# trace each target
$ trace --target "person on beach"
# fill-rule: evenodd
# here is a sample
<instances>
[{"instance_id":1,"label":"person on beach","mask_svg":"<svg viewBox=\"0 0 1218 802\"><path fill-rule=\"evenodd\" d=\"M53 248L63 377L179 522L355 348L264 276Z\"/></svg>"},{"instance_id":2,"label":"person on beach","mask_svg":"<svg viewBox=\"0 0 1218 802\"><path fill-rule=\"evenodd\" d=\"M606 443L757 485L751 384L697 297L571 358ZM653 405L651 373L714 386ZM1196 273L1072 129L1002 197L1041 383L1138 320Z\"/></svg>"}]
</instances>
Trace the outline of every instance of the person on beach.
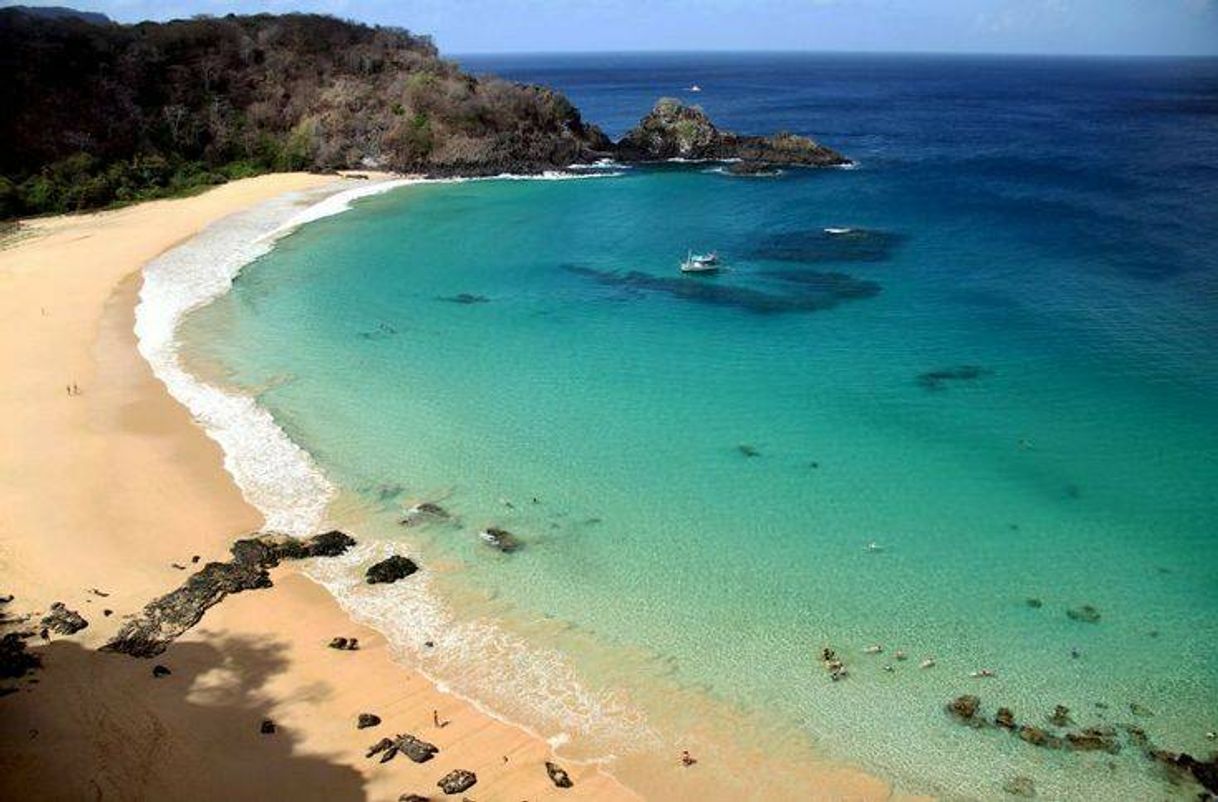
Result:
<instances>
[{"instance_id":1,"label":"person on beach","mask_svg":"<svg viewBox=\"0 0 1218 802\"><path fill-rule=\"evenodd\" d=\"M697 760L692 756L688 750L683 750L681 756L681 762L684 767L689 767L697 763Z\"/></svg>"}]
</instances>

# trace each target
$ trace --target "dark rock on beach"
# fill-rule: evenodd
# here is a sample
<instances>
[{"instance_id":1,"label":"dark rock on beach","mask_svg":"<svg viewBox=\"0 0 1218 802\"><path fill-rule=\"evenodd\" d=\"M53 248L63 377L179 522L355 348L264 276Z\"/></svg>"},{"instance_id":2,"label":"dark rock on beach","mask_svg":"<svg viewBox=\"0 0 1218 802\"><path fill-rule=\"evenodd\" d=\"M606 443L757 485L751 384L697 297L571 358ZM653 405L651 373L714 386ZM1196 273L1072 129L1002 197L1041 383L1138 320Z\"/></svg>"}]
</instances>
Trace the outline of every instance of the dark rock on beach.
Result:
<instances>
[{"instance_id":1,"label":"dark rock on beach","mask_svg":"<svg viewBox=\"0 0 1218 802\"><path fill-rule=\"evenodd\" d=\"M369 567L365 573L367 584L392 583L409 576L419 570L416 563L410 559L399 555L394 555Z\"/></svg>"},{"instance_id":2,"label":"dark rock on beach","mask_svg":"<svg viewBox=\"0 0 1218 802\"><path fill-rule=\"evenodd\" d=\"M505 553L510 553L516 551L522 547L522 543L512 534L506 530L496 527L488 527L480 533L481 539L489 545L498 550Z\"/></svg>"},{"instance_id":3,"label":"dark rock on beach","mask_svg":"<svg viewBox=\"0 0 1218 802\"><path fill-rule=\"evenodd\" d=\"M404 794L400 796L398 802L430 802L430 797L417 794L411 793L409 794Z\"/></svg>"},{"instance_id":4,"label":"dark rock on beach","mask_svg":"<svg viewBox=\"0 0 1218 802\"><path fill-rule=\"evenodd\" d=\"M277 730L275 723L270 719L264 719L260 725L260 733L265 735L268 734L274 734Z\"/></svg>"},{"instance_id":5,"label":"dark rock on beach","mask_svg":"<svg viewBox=\"0 0 1218 802\"><path fill-rule=\"evenodd\" d=\"M357 720L357 729L363 729L378 726L382 721L380 717L374 714L368 713L360 713Z\"/></svg>"},{"instance_id":6,"label":"dark rock on beach","mask_svg":"<svg viewBox=\"0 0 1218 802\"><path fill-rule=\"evenodd\" d=\"M917 377L918 384L929 391L937 391L943 389L945 384L949 382L974 381L989 375L990 371L982 367L974 365L963 365L955 367L940 369L924 372Z\"/></svg>"},{"instance_id":7,"label":"dark rock on beach","mask_svg":"<svg viewBox=\"0 0 1218 802\"><path fill-rule=\"evenodd\" d=\"M407 734L399 734L392 738L384 737L369 748L365 756L370 758L380 754L380 763L387 763L400 753L416 763L424 763L432 759L440 750L434 745Z\"/></svg>"},{"instance_id":8,"label":"dark rock on beach","mask_svg":"<svg viewBox=\"0 0 1218 802\"><path fill-rule=\"evenodd\" d=\"M445 794L451 795L461 793L467 790L477 783L477 778L474 772L461 769L455 769L439 780L437 784Z\"/></svg>"},{"instance_id":9,"label":"dark rock on beach","mask_svg":"<svg viewBox=\"0 0 1218 802\"><path fill-rule=\"evenodd\" d=\"M1088 623L1098 623L1101 617L1100 613L1096 607L1086 604L1079 607L1068 609L1066 614L1070 619Z\"/></svg>"},{"instance_id":10,"label":"dark rock on beach","mask_svg":"<svg viewBox=\"0 0 1218 802\"><path fill-rule=\"evenodd\" d=\"M671 98L661 98L645 117L615 145L618 160L629 162L656 161L672 159L709 160L739 159L750 164L767 165L844 166L852 163L846 157L805 137L782 132L771 136L743 136L718 129L701 108L684 104Z\"/></svg>"},{"instance_id":11,"label":"dark rock on beach","mask_svg":"<svg viewBox=\"0 0 1218 802\"><path fill-rule=\"evenodd\" d=\"M64 635L71 635L87 627L88 623L80 614L68 608L61 602L56 602L51 605L49 612L41 619L41 624L51 631Z\"/></svg>"},{"instance_id":12,"label":"dark rock on beach","mask_svg":"<svg viewBox=\"0 0 1218 802\"><path fill-rule=\"evenodd\" d=\"M23 633L11 632L0 637L0 678L21 678L31 671L42 667L41 658L36 654L27 651L26 640L32 633Z\"/></svg>"},{"instance_id":13,"label":"dark rock on beach","mask_svg":"<svg viewBox=\"0 0 1218 802\"><path fill-rule=\"evenodd\" d=\"M545 766L546 770L549 777L556 787L563 788L569 788L573 786L573 783L566 771L553 762L546 761Z\"/></svg>"},{"instance_id":14,"label":"dark rock on beach","mask_svg":"<svg viewBox=\"0 0 1218 802\"><path fill-rule=\"evenodd\" d=\"M162 664L156 664L152 670L152 676L155 678L163 678L171 675L172 671L166 666Z\"/></svg>"},{"instance_id":15,"label":"dark rock on beach","mask_svg":"<svg viewBox=\"0 0 1218 802\"><path fill-rule=\"evenodd\" d=\"M327 645L330 649L349 651L355 651L359 649L358 638L335 637Z\"/></svg>"},{"instance_id":16,"label":"dark rock on beach","mask_svg":"<svg viewBox=\"0 0 1218 802\"><path fill-rule=\"evenodd\" d=\"M229 594L272 586L268 569L277 566L281 560L336 556L346 551L356 541L341 532L332 531L305 539L266 534L237 541L231 548L233 559L227 562L210 562L189 577L179 588L147 604L139 614L124 624L117 635L101 649L141 657L152 657L164 651L168 644L199 621L206 610Z\"/></svg>"},{"instance_id":17,"label":"dark rock on beach","mask_svg":"<svg viewBox=\"0 0 1218 802\"><path fill-rule=\"evenodd\" d=\"M370 758L394 747L394 740L388 737L383 737L369 748L364 757Z\"/></svg>"},{"instance_id":18,"label":"dark rock on beach","mask_svg":"<svg viewBox=\"0 0 1218 802\"><path fill-rule=\"evenodd\" d=\"M1007 707L1000 707L995 716L995 724L1003 729L1014 730L1016 726L1013 711Z\"/></svg>"},{"instance_id":19,"label":"dark rock on beach","mask_svg":"<svg viewBox=\"0 0 1218 802\"><path fill-rule=\"evenodd\" d=\"M399 751L415 763L425 763L440 751L435 745L421 740L411 735L400 736L395 743Z\"/></svg>"}]
</instances>

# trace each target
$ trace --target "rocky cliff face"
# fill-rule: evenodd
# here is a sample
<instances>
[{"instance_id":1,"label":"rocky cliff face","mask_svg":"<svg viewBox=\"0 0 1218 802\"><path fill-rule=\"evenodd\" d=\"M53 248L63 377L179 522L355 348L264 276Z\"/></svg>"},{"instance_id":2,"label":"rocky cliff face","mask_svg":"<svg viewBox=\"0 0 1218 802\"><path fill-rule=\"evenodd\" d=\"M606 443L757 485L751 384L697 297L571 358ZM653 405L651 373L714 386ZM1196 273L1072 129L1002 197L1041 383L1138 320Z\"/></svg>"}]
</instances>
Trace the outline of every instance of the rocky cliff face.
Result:
<instances>
[{"instance_id":1,"label":"rocky cliff face","mask_svg":"<svg viewBox=\"0 0 1218 802\"><path fill-rule=\"evenodd\" d=\"M699 107L685 105L675 100L666 98L658 101L653 109L616 144L617 157L624 161L651 161L677 158L718 160L741 159L748 162L778 165L838 166L852 163L846 157L805 137L784 133L767 136L744 136L718 129Z\"/></svg>"}]
</instances>

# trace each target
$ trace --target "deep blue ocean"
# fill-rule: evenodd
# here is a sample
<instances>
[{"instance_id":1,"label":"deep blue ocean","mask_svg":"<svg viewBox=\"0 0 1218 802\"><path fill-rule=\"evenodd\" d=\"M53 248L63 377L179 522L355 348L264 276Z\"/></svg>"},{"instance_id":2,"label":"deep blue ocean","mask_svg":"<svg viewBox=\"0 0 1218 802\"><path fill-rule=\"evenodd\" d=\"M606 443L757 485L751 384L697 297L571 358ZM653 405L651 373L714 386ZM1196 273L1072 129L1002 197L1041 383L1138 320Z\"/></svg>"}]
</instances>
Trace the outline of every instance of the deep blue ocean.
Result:
<instances>
[{"instance_id":1,"label":"deep blue ocean","mask_svg":"<svg viewBox=\"0 0 1218 802\"><path fill-rule=\"evenodd\" d=\"M1004 799L1003 785L1019 774L1033 779L1043 799L1191 799L1196 786L1172 783L1125 734L1142 727L1156 746L1208 755L1218 728L1218 60L946 57L924 55L550 55L458 58L464 68L565 91L587 119L620 136L662 95L700 104L723 129L807 134L857 160L857 169L788 170L770 179L727 176L717 164L667 164L580 172L593 178L411 185L320 220L249 266L229 294L192 316L182 330L185 351L199 371L253 394L344 491L331 511L364 541L415 553L425 570L390 602L358 585L360 564L325 580L353 608L393 636L404 659L561 743L570 755L614 757L625 777L634 747L674 754L678 747L730 765L724 732L770 754L813 754L866 769L904 789L952 798ZM1120 753L1068 751L1032 746L995 727L978 730L952 722L943 705L974 692L989 717L1003 704L1019 721L1054 730L1116 726ZM676 271L687 250L718 250L728 269L692 279ZM401 526L402 510L423 499L441 502L455 518ZM508 556L477 537L487 524L511 529L525 544ZM818 657L825 646L845 658L849 676L832 682ZM1047 720L1055 705L1069 706L1075 725L1055 729ZM782 798L749 783L741 797ZM443 618L448 639L426 650Z\"/></svg>"}]
</instances>

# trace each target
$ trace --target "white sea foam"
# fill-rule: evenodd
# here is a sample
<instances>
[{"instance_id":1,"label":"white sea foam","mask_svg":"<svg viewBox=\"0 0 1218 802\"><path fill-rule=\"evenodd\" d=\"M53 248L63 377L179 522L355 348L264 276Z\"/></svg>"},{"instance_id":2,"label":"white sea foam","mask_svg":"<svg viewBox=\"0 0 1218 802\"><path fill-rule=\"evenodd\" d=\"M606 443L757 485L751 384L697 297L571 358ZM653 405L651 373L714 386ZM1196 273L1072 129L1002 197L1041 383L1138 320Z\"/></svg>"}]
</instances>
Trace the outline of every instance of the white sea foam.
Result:
<instances>
[{"instance_id":1,"label":"white sea foam","mask_svg":"<svg viewBox=\"0 0 1218 802\"><path fill-rule=\"evenodd\" d=\"M606 761L626 745L648 748L659 744L659 736L647 725L644 714L615 693L589 690L562 652L539 647L487 620L459 620L431 587L431 578L425 571L412 576L410 581L372 587L363 581L363 569L373 562L403 551L400 543L364 542L343 556L311 563L304 572L328 590L353 619L385 634L395 654L416 667L442 690L465 699L488 715L524 728L556 747L578 740L583 750L593 751Z\"/></svg>"},{"instance_id":2,"label":"white sea foam","mask_svg":"<svg viewBox=\"0 0 1218 802\"><path fill-rule=\"evenodd\" d=\"M240 269L271 250L276 240L302 224L347 210L353 200L411 183L406 179L370 183L347 191L328 190L289 194L212 224L197 236L150 262L144 269L144 281L134 320L139 350L173 397L187 408L209 437L221 444L225 466L249 502L264 514L266 529L297 535L311 534L320 525L334 490L307 452L291 441L268 413L247 396L230 393L197 380L181 366L176 330L184 316L227 292ZM302 204L320 197L324 199L301 209Z\"/></svg>"},{"instance_id":3,"label":"white sea foam","mask_svg":"<svg viewBox=\"0 0 1218 802\"><path fill-rule=\"evenodd\" d=\"M241 268L270 251L276 241L301 225L349 210L355 200L416 183L449 183L470 180L561 180L610 177L621 173L579 173L548 172L538 176L501 175L484 179L396 179L372 182L338 192L333 189L290 194L216 222L195 237L147 264L134 326L141 352L170 393L191 412L208 436L222 445L225 467L234 478L247 500L264 514L267 529L292 534L309 534L320 526L334 491L309 454L287 438L270 414L249 397L231 393L201 382L182 368L176 330L184 316L227 292Z\"/></svg>"},{"instance_id":4,"label":"white sea foam","mask_svg":"<svg viewBox=\"0 0 1218 802\"><path fill-rule=\"evenodd\" d=\"M573 163L567 166L567 170L625 170L630 168L630 165L618 162L610 158L603 158L591 163Z\"/></svg>"}]
</instances>

